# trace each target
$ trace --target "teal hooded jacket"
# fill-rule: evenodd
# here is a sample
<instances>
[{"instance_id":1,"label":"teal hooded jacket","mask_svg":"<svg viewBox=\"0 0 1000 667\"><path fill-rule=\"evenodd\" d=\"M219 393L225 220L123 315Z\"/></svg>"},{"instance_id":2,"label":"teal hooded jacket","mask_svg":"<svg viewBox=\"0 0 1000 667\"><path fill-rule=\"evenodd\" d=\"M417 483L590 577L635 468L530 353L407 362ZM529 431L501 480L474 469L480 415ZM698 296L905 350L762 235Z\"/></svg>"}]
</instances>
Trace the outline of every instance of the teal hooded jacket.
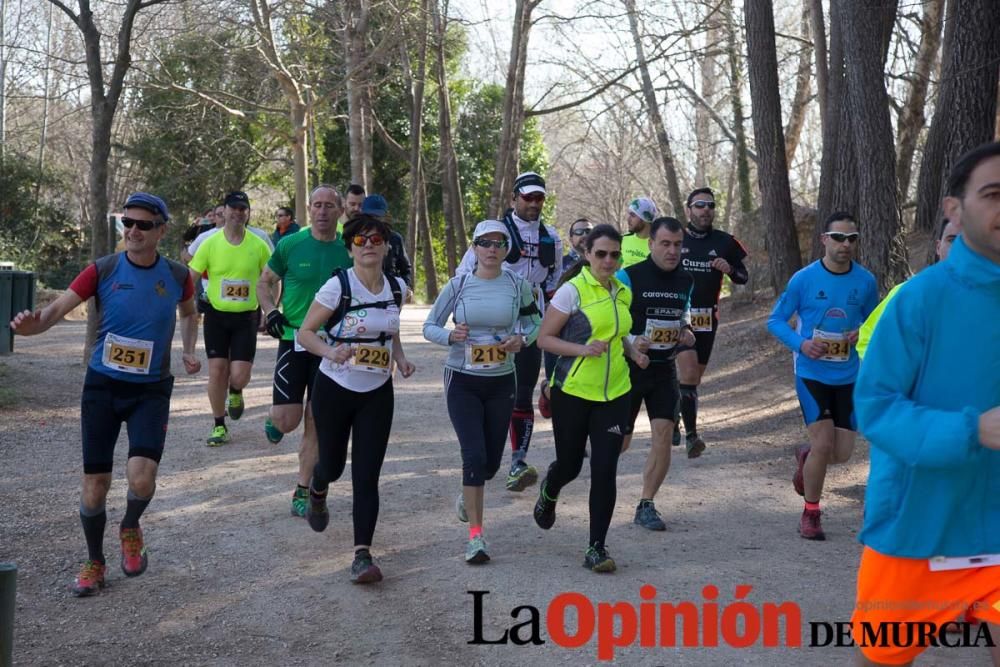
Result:
<instances>
[{"instance_id":1,"label":"teal hooded jacket","mask_svg":"<svg viewBox=\"0 0 1000 667\"><path fill-rule=\"evenodd\" d=\"M1000 266L971 250L959 237L948 259L927 269L905 283L887 307L874 333L854 389L855 408L860 430L871 443L870 468L860 542L883 554L906 558L958 557L1000 553L1000 451L988 449L979 441L978 424L980 415L1000 404Z\"/></svg>"}]
</instances>

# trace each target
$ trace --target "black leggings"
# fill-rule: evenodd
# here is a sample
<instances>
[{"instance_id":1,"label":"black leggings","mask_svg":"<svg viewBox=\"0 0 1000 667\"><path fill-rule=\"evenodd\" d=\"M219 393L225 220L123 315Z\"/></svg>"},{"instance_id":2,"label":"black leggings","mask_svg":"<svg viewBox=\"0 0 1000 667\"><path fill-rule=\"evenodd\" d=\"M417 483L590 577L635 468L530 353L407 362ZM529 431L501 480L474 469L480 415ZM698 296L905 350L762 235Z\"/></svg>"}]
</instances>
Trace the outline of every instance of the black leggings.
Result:
<instances>
[{"instance_id":1,"label":"black leggings","mask_svg":"<svg viewBox=\"0 0 1000 667\"><path fill-rule=\"evenodd\" d=\"M354 541L355 545L371 545L379 510L378 482L387 447L393 417L394 397L392 379L371 392L357 392L345 389L321 372L317 372L312 393L312 409L317 434L319 458L313 472L312 486L315 491L324 492L330 483L339 479L345 468L348 442L351 441Z\"/></svg>"},{"instance_id":2,"label":"black leggings","mask_svg":"<svg viewBox=\"0 0 1000 667\"><path fill-rule=\"evenodd\" d=\"M590 545L604 545L616 501L616 479L617 465L630 414L630 394L628 393L609 402L590 401L564 393L559 387L551 390L553 434L555 442L556 458L549 467L544 490L549 497L556 498L564 486L576 478L581 471L588 437L590 441L591 486L589 500L590 522Z\"/></svg>"},{"instance_id":3,"label":"black leggings","mask_svg":"<svg viewBox=\"0 0 1000 667\"><path fill-rule=\"evenodd\" d=\"M522 348L515 356L514 362L517 388L514 409L527 412L533 412L534 408L533 399L534 390L537 383L542 361L542 353L535 342L530 345Z\"/></svg>"},{"instance_id":4,"label":"black leggings","mask_svg":"<svg viewBox=\"0 0 1000 667\"><path fill-rule=\"evenodd\" d=\"M463 486L484 487L485 481L493 479L501 463L505 438L514 401L515 381L513 372L498 376L484 376L464 373L445 368L445 382L448 412L458 438L462 458Z\"/></svg>"}]
</instances>

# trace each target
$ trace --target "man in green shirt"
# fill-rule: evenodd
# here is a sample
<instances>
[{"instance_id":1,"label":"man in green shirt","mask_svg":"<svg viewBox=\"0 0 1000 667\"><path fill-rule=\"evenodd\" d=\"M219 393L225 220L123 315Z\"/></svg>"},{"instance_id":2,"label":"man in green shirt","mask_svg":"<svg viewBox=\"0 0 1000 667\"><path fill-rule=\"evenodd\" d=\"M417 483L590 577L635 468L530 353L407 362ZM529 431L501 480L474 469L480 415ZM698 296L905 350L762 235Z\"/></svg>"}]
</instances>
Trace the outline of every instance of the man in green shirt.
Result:
<instances>
[{"instance_id":1,"label":"man in green shirt","mask_svg":"<svg viewBox=\"0 0 1000 667\"><path fill-rule=\"evenodd\" d=\"M631 201L627 210L627 222L628 232L623 237L621 248L622 254L622 269L647 259L649 255L649 240L651 223L657 217L658 211L654 202L646 197L640 197Z\"/></svg>"},{"instance_id":2,"label":"man in green shirt","mask_svg":"<svg viewBox=\"0 0 1000 667\"><path fill-rule=\"evenodd\" d=\"M330 277L335 269L352 267L352 260L338 232L338 221L343 213L343 201L338 191L331 185L320 185L311 193L308 212L311 226L282 239L260 276L257 288L269 335L279 339L273 386L272 407L264 428L268 441L278 443L285 433L295 431L305 414L305 425L299 451L299 481L292 500L292 515L304 517L308 498L308 483L318 456L316 433L308 399L303 408L303 399L311 389L321 358L304 350L296 339L297 331L310 307L316 293ZM281 282L281 310L277 309L276 288Z\"/></svg>"}]
</instances>

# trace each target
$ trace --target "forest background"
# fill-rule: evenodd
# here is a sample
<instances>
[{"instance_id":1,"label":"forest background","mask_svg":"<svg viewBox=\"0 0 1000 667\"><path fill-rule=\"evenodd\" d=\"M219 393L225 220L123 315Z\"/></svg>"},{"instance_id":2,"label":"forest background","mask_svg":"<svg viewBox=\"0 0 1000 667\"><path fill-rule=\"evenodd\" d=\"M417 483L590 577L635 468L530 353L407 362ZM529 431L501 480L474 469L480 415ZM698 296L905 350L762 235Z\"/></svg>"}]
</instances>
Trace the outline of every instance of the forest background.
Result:
<instances>
[{"instance_id":1,"label":"forest background","mask_svg":"<svg viewBox=\"0 0 1000 667\"><path fill-rule=\"evenodd\" d=\"M271 230L276 206L290 206L304 223L307 192L318 183L357 183L388 198L393 225L403 234L418 277L418 296L433 299L460 259L475 224L506 209L515 173L538 170L549 183L544 220L562 231L577 217L623 225L626 204L637 195L652 196L664 213L683 218L684 195L705 184L717 192L717 226L735 233L749 247L756 269L747 296L778 289L818 250L817 222L836 209L857 215L864 235L859 257L886 289L926 262L941 215L939 205L946 171L961 152L999 135L1000 5L996 0L535 0L114 0L0 0L0 259L36 272L43 285L62 290L87 262L113 248L117 238L109 220L132 190L148 190L166 198L175 221L164 253L177 257L183 230L231 189L247 190L253 205L252 224Z\"/></svg>"}]
</instances>

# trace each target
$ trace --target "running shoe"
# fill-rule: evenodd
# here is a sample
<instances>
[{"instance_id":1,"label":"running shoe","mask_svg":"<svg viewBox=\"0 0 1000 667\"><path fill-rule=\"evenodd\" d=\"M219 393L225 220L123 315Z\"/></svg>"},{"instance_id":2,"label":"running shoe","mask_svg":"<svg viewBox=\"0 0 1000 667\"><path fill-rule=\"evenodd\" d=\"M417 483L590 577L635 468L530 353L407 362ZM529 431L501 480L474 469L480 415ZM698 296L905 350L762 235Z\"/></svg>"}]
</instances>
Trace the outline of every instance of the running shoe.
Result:
<instances>
[{"instance_id":1,"label":"running shoe","mask_svg":"<svg viewBox=\"0 0 1000 667\"><path fill-rule=\"evenodd\" d=\"M321 495L310 488L306 514L307 521L314 532L323 532L329 524L329 514L326 499L328 494L324 491Z\"/></svg>"},{"instance_id":2,"label":"running shoe","mask_svg":"<svg viewBox=\"0 0 1000 667\"><path fill-rule=\"evenodd\" d=\"M538 402L538 409L540 414L543 418L550 419L551 417L551 403L550 399L546 394L546 389L548 385L547 380L543 380L541 386Z\"/></svg>"},{"instance_id":3,"label":"running shoe","mask_svg":"<svg viewBox=\"0 0 1000 667\"><path fill-rule=\"evenodd\" d=\"M146 570L148 563L147 551L144 544L141 528L137 526L136 528L120 528L121 556L121 567L126 576L132 577L141 575Z\"/></svg>"},{"instance_id":4,"label":"running shoe","mask_svg":"<svg viewBox=\"0 0 1000 667\"><path fill-rule=\"evenodd\" d=\"M457 498L456 503L456 511L459 521L464 523L468 523L469 519L465 508L464 499L464 494L460 493Z\"/></svg>"},{"instance_id":5,"label":"running shoe","mask_svg":"<svg viewBox=\"0 0 1000 667\"><path fill-rule=\"evenodd\" d=\"M705 443L698 435L689 435L686 439L686 448L687 458L692 459L700 457L707 447Z\"/></svg>"},{"instance_id":6,"label":"running shoe","mask_svg":"<svg viewBox=\"0 0 1000 667\"><path fill-rule=\"evenodd\" d=\"M466 551L465 558L466 562L473 565L482 564L487 562L491 559L486 550L486 543L483 536L479 535L469 540Z\"/></svg>"},{"instance_id":7,"label":"running shoe","mask_svg":"<svg viewBox=\"0 0 1000 667\"><path fill-rule=\"evenodd\" d=\"M613 558L611 558L605 546L591 546L586 550L583 566L591 571L599 573L609 573L616 571L616 564Z\"/></svg>"},{"instance_id":8,"label":"running shoe","mask_svg":"<svg viewBox=\"0 0 1000 667\"><path fill-rule=\"evenodd\" d=\"M825 540L825 534L822 529L820 520L821 510L814 510L804 509L798 530L802 538L812 540L822 541Z\"/></svg>"},{"instance_id":9,"label":"running shoe","mask_svg":"<svg viewBox=\"0 0 1000 667\"><path fill-rule=\"evenodd\" d=\"M374 562L373 558L367 548L356 552L351 568L351 582L357 584L375 583L382 580L383 576L379 568Z\"/></svg>"},{"instance_id":10,"label":"running shoe","mask_svg":"<svg viewBox=\"0 0 1000 667\"><path fill-rule=\"evenodd\" d=\"M275 427L270 417L267 417L264 424L264 429L265 435L268 441L273 444L278 444L282 439L285 434L276 427Z\"/></svg>"},{"instance_id":11,"label":"running shoe","mask_svg":"<svg viewBox=\"0 0 1000 667\"><path fill-rule=\"evenodd\" d=\"M672 437L672 445L676 447L681 445L681 435L680 426L679 422L675 422L675 426Z\"/></svg>"},{"instance_id":12,"label":"running shoe","mask_svg":"<svg viewBox=\"0 0 1000 667\"><path fill-rule=\"evenodd\" d=\"M291 502L291 515L297 517L305 517L306 515L309 502L309 493L307 489L296 487Z\"/></svg>"},{"instance_id":13,"label":"running shoe","mask_svg":"<svg viewBox=\"0 0 1000 667\"><path fill-rule=\"evenodd\" d=\"M105 587L105 576L106 568L105 564L92 560L88 560L83 563L71 589L72 594L77 597L85 597L97 594L99 590Z\"/></svg>"},{"instance_id":14,"label":"running shoe","mask_svg":"<svg viewBox=\"0 0 1000 667\"><path fill-rule=\"evenodd\" d=\"M539 527L545 530L550 529L554 524L556 517L555 511L556 507L557 499L549 499L545 493L546 485L545 480L540 486L539 495L533 511L534 520Z\"/></svg>"},{"instance_id":15,"label":"running shoe","mask_svg":"<svg viewBox=\"0 0 1000 667\"><path fill-rule=\"evenodd\" d=\"M520 462L510 469L506 482L506 489L509 491L520 492L537 482L538 474L534 466L528 465Z\"/></svg>"},{"instance_id":16,"label":"running shoe","mask_svg":"<svg viewBox=\"0 0 1000 667\"><path fill-rule=\"evenodd\" d=\"M207 440L207 446L212 447L217 447L227 443L230 439L230 435L227 427L223 425L214 427L211 434Z\"/></svg>"},{"instance_id":17,"label":"running shoe","mask_svg":"<svg viewBox=\"0 0 1000 667\"><path fill-rule=\"evenodd\" d=\"M227 412L229 417L235 421L240 419L245 407L242 393L235 393L230 390L227 400Z\"/></svg>"},{"instance_id":18,"label":"running shoe","mask_svg":"<svg viewBox=\"0 0 1000 667\"><path fill-rule=\"evenodd\" d=\"M792 479L793 487L797 495L804 496L804 465L810 450L810 446L806 444L801 444L795 447L795 456L797 464L796 470Z\"/></svg>"},{"instance_id":19,"label":"running shoe","mask_svg":"<svg viewBox=\"0 0 1000 667\"><path fill-rule=\"evenodd\" d=\"M641 503L637 506L634 519L634 523L649 530L656 531L662 531L666 530L666 526L662 519L653 502L649 502Z\"/></svg>"}]
</instances>

